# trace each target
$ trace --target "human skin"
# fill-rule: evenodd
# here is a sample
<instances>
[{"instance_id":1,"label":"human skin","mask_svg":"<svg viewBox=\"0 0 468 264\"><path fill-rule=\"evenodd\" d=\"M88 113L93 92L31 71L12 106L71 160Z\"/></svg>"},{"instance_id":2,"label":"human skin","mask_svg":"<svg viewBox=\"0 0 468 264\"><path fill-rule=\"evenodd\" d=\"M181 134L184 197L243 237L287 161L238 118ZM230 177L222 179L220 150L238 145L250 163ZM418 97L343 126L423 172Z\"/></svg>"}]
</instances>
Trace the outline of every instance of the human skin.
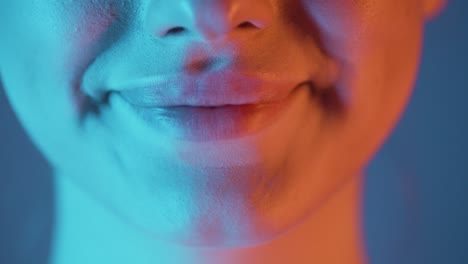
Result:
<instances>
[{"instance_id":1,"label":"human skin","mask_svg":"<svg viewBox=\"0 0 468 264\"><path fill-rule=\"evenodd\" d=\"M70 0L5 0L0 5L0 61L0 72L9 100L26 129L53 166L59 179L66 178L117 218L158 241L197 248L221 248L252 247L274 241L304 221L310 221L342 186L359 180L360 172L396 123L410 95L417 71L424 23L443 6L443 0L256 0L183 1L163 0ZM151 86L150 107L137 106L148 91L128 92L146 78L164 77L176 75L175 83L163 87ZM222 82L216 85L201 81L198 89L188 88L182 77L192 76L197 81L211 75ZM349 207L357 209L358 192L351 192ZM238 73L242 78L229 82L228 71ZM266 84L253 91L250 85L259 79ZM321 241L316 238L297 237L297 241ZM243 104L232 111L226 104ZM174 111L166 105L185 107ZM183 27L182 32L168 31L177 27Z\"/></svg>"}]
</instances>

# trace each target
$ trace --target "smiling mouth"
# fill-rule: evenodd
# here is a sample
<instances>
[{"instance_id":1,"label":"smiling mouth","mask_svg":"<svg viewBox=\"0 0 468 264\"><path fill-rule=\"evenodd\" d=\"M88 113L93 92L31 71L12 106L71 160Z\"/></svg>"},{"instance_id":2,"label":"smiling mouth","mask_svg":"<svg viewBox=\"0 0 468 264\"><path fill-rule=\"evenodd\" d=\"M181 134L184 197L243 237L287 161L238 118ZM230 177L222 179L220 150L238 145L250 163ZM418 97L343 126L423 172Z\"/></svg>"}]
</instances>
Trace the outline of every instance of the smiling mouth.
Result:
<instances>
[{"instance_id":1,"label":"smiling mouth","mask_svg":"<svg viewBox=\"0 0 468 264\"><path fill-rule=\"evenodd\" d=\"M108 84L101 105L108 104L110 94L121 97L146 124L169 137L183 140L198 141L211 141L222 140L239 137L254 133L274 123L276 119L294 103L297 88L307 82L301 82L291 76L281 77L272 74L250 73L224 69L210 74L198 75L191 75L151 76L147 78L141 78L126 82L122 81ZM307 88L310 93L316 89L309 81ZM100 109L95 107L91 109Z\"/></svg>"},{"instance_id":2,"label":"smiling mouth","mask_svg":"<svg viewBox=\"0 0 468 264\"><path fill-rule=\"evenodd\" d=\"M213 141L237 138L255 133L275 123L280 117L284 113L297 101L299 95L298 91L294 90L285 98L281 100L272 102L245 104L229 104L213 106L185 105L149 107L140 106L129 103L135 111L145 122L158 131L172 138L183 140L196 141ZM307 86L302 88L310 90Z\"/></svg>"},{"instance_id":3,"label":"smiling mouth","mask_svg":"<svg viewBox=\"0 0 468 264\"><path fill-rule=\"evenodd\" d=\"M109 99L111 95L120 97L135 113L137 117L160 134L174 139L200 142L209 141L218 141L244 137L255 134L275 124L277 120L285 116L285 112L302 104L318 104L326 116L338 116L343 114L346 109L334 87L325 88L316 86L310 79L299 83L291 80L282 82L259 82L257 86L249 87L258 93L241 93L236 97L236 93L231 90L223 94L208 94L205 98L206 90L194 97L192 88L185 86L182 93L173 93L171 97L161 93L161 87L168 88L174 88L169 85L153 86L129 86L125 89L117 90L110 89L99 101L88 95L87 112L82 117L82 122L86 114L94 114L99 117L102 106L110 105ZM280 89L274 93L265 93L276 88ZM307 101L300 99L305 97Z\"/></svg>"}]
</instances>

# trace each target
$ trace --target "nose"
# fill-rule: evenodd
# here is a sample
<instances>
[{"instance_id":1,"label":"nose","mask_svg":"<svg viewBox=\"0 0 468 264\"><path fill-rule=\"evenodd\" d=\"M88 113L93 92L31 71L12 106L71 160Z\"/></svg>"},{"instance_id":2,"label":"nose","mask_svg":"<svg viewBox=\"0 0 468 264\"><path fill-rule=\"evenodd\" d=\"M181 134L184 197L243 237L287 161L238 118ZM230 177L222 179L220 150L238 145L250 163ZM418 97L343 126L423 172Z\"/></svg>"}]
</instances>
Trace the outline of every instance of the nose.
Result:
<instances>
[{"instance_id":1,"label":"nose","mask_svg":"<svg viewBox=\"0 0 468 264\"><path fill-rule=\"evenodd\" d=\"M147 17L147 24L149 29L153 35L159 38L177 37L196 35L205 39L214 39L221 38L233 32L247 32L258 31L268 27L272 23L273 17L273 9L269 0L171 0L165 1L157 0L153 0L149 6Z\"/></svg>"}]
</instances>

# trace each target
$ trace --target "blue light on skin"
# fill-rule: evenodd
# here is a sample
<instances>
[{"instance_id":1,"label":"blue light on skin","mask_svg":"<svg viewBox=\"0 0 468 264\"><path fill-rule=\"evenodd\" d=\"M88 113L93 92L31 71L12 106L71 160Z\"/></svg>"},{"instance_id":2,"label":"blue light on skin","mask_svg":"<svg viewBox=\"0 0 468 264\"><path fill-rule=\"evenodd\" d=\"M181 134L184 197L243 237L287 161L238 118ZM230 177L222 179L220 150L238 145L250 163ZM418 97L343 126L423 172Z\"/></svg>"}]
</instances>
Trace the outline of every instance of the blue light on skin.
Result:
<instances>
[{"instance_id":1,"label":"blue light on skin","mask_svg":"<svg viewBox=\"0 0 468 264\"><path fill-rule=\"evenodd\" d=\"M245 0L194 1L152 0L5 0L0 3L0 72L6 92L18 116L31 136L55 169L58 199L56 231L51 263L286 263L362 263L365 257L360 231L360 171L391 130L405 106L415 79L424 22L438 10L443 0L360 1L268 0L249 1ZM158 129L139 114L138 109L110 88L148 78L186 73L188 64L196 66L195 75L201 78L216 71L256 73L271 79L293 80L297 86L280 85L260 88L264 97L278 98L285 90L292 92L276 119L258 131L229 139L212 140L210 131L218 129L209 120L201 130L206 134L201 141L178 136L191 134L190 126L176 120L164 123L168 128ZM182 87L161 91L165 99L185 95L190 97L211 96L218 91L208 85L199 87L199 94ZM259 125L252 114L235 120L233 112L219 111L236 129ZM220 97L230 103L235 96L251 96L252 91L239 86L240 93L229 93L229 86L220 86L229 96ZM197 121L211 116L192 109ZM198 61L208 58L217 66L209 67ZM206 53L189 55L195 45ZM165 34L175 28L184 28L175 34Z\"/></svg>"}]
</instances>

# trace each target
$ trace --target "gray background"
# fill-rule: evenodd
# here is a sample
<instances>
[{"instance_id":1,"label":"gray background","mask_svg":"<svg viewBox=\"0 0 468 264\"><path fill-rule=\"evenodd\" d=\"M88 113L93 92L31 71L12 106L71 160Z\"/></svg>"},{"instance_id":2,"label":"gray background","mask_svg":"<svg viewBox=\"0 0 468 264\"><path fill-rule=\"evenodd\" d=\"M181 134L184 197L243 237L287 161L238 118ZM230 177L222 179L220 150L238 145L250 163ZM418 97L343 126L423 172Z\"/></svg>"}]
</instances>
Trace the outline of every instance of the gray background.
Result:
<instances>
[{"instance_id":1,"label":"gray background","mask_svg":"<svg viewBox=\"0 0 468 264\"><path fill-rule=\"evenodd\" d=\"M416 264L468 264L468 157L468 106L467 64L468 26L468 0L449 0L448 7L439 18L428 25L420 75L408 109L394 132L367 169L365 192L365 230L371 262L377 264L411 263ZM46 263L53 223L53 186L50 169L21 128L5 98L4 92L0 87L0 263Z\"/></svg>"}]
</instances>

